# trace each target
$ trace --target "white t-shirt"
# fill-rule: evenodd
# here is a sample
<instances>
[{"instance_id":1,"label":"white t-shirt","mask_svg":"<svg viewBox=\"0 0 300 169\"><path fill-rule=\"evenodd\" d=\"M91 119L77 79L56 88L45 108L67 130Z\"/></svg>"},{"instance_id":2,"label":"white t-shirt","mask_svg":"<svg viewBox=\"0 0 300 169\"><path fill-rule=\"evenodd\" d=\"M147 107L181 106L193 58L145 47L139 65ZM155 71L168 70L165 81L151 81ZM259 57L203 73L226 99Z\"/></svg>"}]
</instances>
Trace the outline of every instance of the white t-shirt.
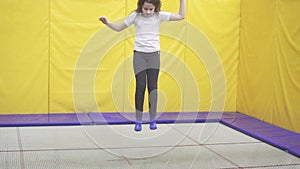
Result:
<instances>
[{"instance_id":1,"label":"white t-shirt","mask_svg":"<svg viewBox=\"0 0 300 169\"><path fill-rule=\"evenodd\" d=\"M155 52L160 50L160 40L159 36L160 28L160 24L164 21L169 21L171 13L167 12L163 12L161 11L149 17L145 17L140 13L138 13L134 11L124 20L124 25L129 26L133 24L135 24L136 28L136 33L135 37L134 50L148 53Z\"/></svg>"}]
</instances>

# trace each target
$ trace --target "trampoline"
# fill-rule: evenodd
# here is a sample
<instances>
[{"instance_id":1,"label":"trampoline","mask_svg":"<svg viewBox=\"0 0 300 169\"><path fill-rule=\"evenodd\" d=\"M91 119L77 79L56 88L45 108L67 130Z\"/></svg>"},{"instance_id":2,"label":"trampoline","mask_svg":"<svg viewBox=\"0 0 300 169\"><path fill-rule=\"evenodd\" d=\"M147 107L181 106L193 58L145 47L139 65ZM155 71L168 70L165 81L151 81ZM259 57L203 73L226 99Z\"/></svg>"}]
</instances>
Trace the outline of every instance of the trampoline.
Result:
<instances>
[{"instance_id":1,"label":"trampoline","mask_svg":"<svg viewBox=\"0 0 300 169\"><path fill-rule=\"evenodd\" d=\"M210 115L204 112L198 113L188 113L179 120L177 113L163 113L158 120L158 130L152 131L148 128L148 124L143 124L143 130L140 134L133 131L133 121L126 119L121 113L104 113L100 117L99 113L81 114L64 114L35 116L23 115L19 118L23 125L16 120L17 116L1 115L0 139L1 143L0 156L1 168L60 168L64 169L71 168L193 168L275 168L300 168L300 156L299 145L300 135L266 123L251 117L238 113L226 113ZM196 114L197 120L192 119Z\"/></svg>"}]
</instances>

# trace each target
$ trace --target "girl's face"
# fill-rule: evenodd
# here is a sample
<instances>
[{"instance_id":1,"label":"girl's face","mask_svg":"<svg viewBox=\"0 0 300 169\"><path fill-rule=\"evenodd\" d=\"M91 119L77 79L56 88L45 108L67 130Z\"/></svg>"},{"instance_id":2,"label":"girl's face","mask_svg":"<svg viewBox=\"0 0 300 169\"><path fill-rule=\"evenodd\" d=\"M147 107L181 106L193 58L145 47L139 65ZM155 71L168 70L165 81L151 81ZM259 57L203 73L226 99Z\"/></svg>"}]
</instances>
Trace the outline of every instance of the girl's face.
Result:
<instances>
[{"instance_id":1,"label":"girl's face","mask_svg":"<svg viewBox=\"0 0 300 169\"><path fill-rule=\"evenodd\" d=\"M154 14L155 10L155 6L152 4L147 2L146 1L142 7L142 12L143 16L148 17L152 16Z\"/></svg>"}]
</instances>

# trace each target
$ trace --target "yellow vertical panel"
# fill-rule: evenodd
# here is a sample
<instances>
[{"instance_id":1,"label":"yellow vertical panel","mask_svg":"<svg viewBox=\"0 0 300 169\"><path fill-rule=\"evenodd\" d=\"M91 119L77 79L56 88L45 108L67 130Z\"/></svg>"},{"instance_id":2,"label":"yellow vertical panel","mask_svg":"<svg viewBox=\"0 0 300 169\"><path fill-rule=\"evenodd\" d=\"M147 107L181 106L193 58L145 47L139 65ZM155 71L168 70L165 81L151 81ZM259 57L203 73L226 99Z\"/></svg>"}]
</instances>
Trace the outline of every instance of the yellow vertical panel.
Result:
<instances>
[{"instance_id":1,"label":"yellow vertical panel","mask_svg":"<svg viewBox=\"0 0 300 169\"><path fill-rule=\"evenodd\" d=\"M214 1L204 0L199 1L197 0L187 0L187 21L199 29L202 33L206 35L208 40L210 40L212 44L215 48L220 58L220 61L222 64L226 78L226 94L225 111L236 111L237 75L238 74L237 70L238 66L239 48L240 20L240 0L218 0ZM209 90L201 95L210 96ZM207 84L203 86L208 86L210 82L206 82ZM206 110L210 109L206 106ZM204 104L208 106L207 102Z\"/></svg>"},{"instance_id":2,"label":"yellow vertical panel","mask_svg":"<svg viewBox=\"0 0 300 169\"><path fill-rule=\"evenodd\" d=\"M132 12L137 9L137 1L126 0L125 9L125 18L127 16Z\"/></svg>"},{"instance_id":3,"label":"yellow vertical panel","mask_svg":"<svg viewBox=\"0 0 300 169\"><path fill-rule=\"evenodd\" d=\"M45 0L20 1L14 0L10 0L8 1L0 1L0 18L1 22L0 33L1 38L0 45L1 56L0 59L0 113L3 114L44 113L48 113L48 48L49 44L48 35L48 25L49 1Z\"/></svg>"},{"instance_id":4,"label":"yellow vertical panel","mask_svg":"<svg viewBox=\"0 0 300 169\"><path fill-rule=\"evenodd\" d=\"M124 42L120 42L114 46L106 46L109 50L102 60L99 64L98 69L96 76L95 83L95 92L98 106L98 110L102 112L124 112L124 104L125 104L124 100L127 99L124 92L128 90L127 86L124 85L129 83L127 80L125 83L126 78L130 72L130 71L127 64L128 60L124 59L125 58L124 53ZM125 69L129 71L129 72L126 72ZM122 36L122 33L119 34Z\"/></svg>"},{"instance_id":5,"label":"yellow vertical panel","mask_svg":"<svg viewBox=\"0 0 300 169\"><path fill-rule=\"evenodd\" d=\"M112 21L124 17L125 2L121 0L109 1L88 0L88 1L58 0L51 0L51 15L50 40L51 44L50 49L51 52L50 57L50 108L50 113L63 112L74 112L72 84L73 75L77 60L83 48L88 41L97 31L106 26L98 21L98 16L107 16L108 19ZM91 70L82 70L82 72L89 74ZM105 90L109 90L109 83L105 87L104 85ZM96 43L94 47L97 47ZM89 111L95 111L94 109ZM93 63L97 65L98 63ZM102 46L98 47L102 48Z\"/></svg>"},{"instance_id":6,"label":"yellow vertical panel","mask_svg":"<svg viewBox=\"0 0 300 169\"><path fill-rule=\"evenodd\" d=\"M171 1L165 0L161 0L162 3L161 10L164 11L172 12L177 13L179 10L179 0ZM189 0L186 0L186 2L187 4Z\"/></svg>"},{"instance_id":7,"label":"yellow vertical panel","mask_svg":"<svg viewBox=\"0 0 300 169\"><path fill-rule=\"evenodd\" d=\"M276 37L275 39L276 15L276 1L272 0L261 1L259 0L243 0L241 3L241 33L239 67L238 96L237 110L246 114L265 120L270 120L271 116L273 100L273 86L275 75L274 67L275 55L275 45Z\"/></svg>"},{"instance_id":8,"label":"yellow vertical panel","mask_svg":"<svg viewBox=\"0 0 300 169\"><path fill-rule=\"evenodd\" d=\"M161 35L161 72L159 78L159 91L163 97L161 100L165 105L164 112L181 112L186 111L183 106L184 106L183 98L185 93L184 88L184 82L185 78L184 77L185 65L184 61L185 53L185 48L184 44L180 42L175 39L177 37L168 37L165 35ZM185 30L186 29L182 28L178 31L181 31L182 35L178 35L178 37L183 37ZM172 23L165 23L170 25L172 28Z\"/></svg>"},{"instance_id":9,"label":"yellow vertical panel","mask_svg":"<svg viewBox=\"0 0 300 169\"><path fill-rule=\"evenodd\" d=\"M272 122L279 126L295 131L300 133L300 127L299 122L300 116L299 112L300 108L299 100L300 102L300 59L299 55L300 51L300 25L299 18L300 14L299 10L300 6L300 1L279 0L277 4L278 17L277 35L276 62L276 77L274 91L274 114L272 120Z\"/></svg>"},{"instance_id":10,"label":"yellow vertical panel","mask_svg":"<svg viewBox=\"0 0 300 169\"><path fill-rule=\"evenodd\" d=\"M194 53L194 51L188 48L186 50L186 56L185 60L187 68L189 68L185 71L193 73L192 74L192 79L189 79L187 75L186 78L186 88L187 92L194 92L188 90L190 89L194 90L191 85L192 82L195 81L197 85L199 94L199 106L198 111L204 112L206 111L210 111L211 104L212 100L212 89L210 81L210 76L206 68L205 64L201 58L203 55L202 56L198 56L198 55ZM187 107L194 107L193 105L189 105L193 103L191 102L187 102ZM190 111L194 111L196 110L192 110Z\"/></svg>"},{"instance_id":11,"label":"yellow vertical panel","mask_svg":"<svg viewBox=\"0 0 300 169\"><path fill-rule=\"evenodd\" d=\"M122 107L123 112L135 112L135 105L134 101L135 93L135 78L133 66L133 53L134 43L135 31L135 27L136 26L132 25L124 31L125 36L128 38L124 39L123 57L122 65L123 67L123 85L119 92L122 94L122 103L123 109ZM125 14L122 19L122 21L132 12L137 9L137 1L134 1L126 0L125 8ZM147 110L148 106L147 104L144 104L144 110ZM117 104L115 105L120 105L121 103ZM145 99L147 97L147 93L146 95Z\"/></svg>"},{"instance_id":12,"label":"yellow vertical panel","mask_svg":"<svg viewBox=\"0 0 300 169\"><path fill-rule=\"evenodd\" d=\"M132 26L132 27L128 29L131 31L126 30L127 37L128 37L124 42L124 50L122 51L123 57L122 65L123 67L123 89L122 93L123 99L123 111L126 112L135 112L134 95L135 97L135 77L133 65L133 56L134 36L134 26ZM143 107L147 108L147 105Z\"/></svg>"}]
</instances>

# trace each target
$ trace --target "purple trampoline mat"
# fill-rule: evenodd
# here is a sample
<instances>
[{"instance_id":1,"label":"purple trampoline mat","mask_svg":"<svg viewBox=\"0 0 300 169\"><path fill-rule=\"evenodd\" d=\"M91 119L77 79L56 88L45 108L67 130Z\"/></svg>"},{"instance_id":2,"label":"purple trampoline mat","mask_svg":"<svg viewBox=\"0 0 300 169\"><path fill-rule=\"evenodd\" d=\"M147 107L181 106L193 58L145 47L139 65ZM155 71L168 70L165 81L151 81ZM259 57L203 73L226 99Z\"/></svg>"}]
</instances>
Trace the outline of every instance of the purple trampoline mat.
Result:
<instances>
[{"instance_id":1,"label":"purple trampoline mat","mask_svg":"<svg viewBox=\"0 0 300 169\"><path fill-rule=\"evenodd\" d=\"M158 119L157 120L158 123L194 123L215 122L219 122L223 124L262 141L288 152L300 158L300 134L272 125L252 117L235 112L223 112L225 113L217 112L186 112L182 113L176 112L168 112L157 114ZM71 125L89 125L122 124L133 124L135 119L135 113L103 113L91 112L89 113L77 113L55 114L22 114L4 115L0 115L0 127L9 127L32 126L48 126ZM144 123L149 123L149 114L145 113L143 115Z\"/></svg>"},{"instance_id":2,"label":"purple trampoline mat","mask_svg":"<svg viewBox=\"0 0 300 169\"><path fill-rule=\"evenodd\" d=\"M21 114L15 115L17 114L11 115L0 115L0 127L8 127L29 126L44 126L63 125L79 125L84 124L84 125L88 124L92 124L92 120L88 117L88 114L83 114L85 113L79 114L72 113L70 114Z\"/></svg>"}]
</instances>

